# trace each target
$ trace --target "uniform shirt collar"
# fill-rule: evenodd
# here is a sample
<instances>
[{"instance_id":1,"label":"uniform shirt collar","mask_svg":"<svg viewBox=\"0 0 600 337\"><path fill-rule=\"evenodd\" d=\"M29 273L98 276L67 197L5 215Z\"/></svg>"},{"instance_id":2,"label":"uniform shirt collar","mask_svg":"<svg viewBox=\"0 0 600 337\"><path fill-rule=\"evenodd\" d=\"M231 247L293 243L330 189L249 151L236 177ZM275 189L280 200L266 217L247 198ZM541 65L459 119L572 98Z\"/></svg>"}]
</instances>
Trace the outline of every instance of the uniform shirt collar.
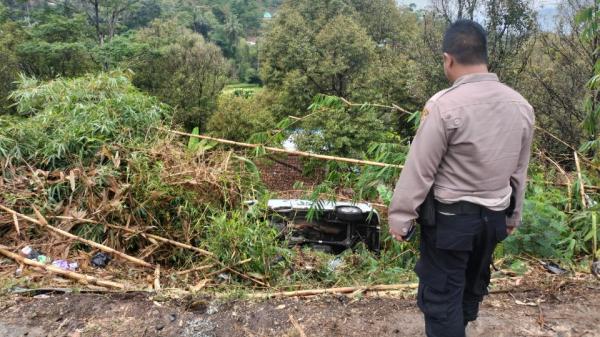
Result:
<instances>
[{"instance_id":1,"label":"uniform shirt collar","mask_svg":"<svg viewBox=\"0 0 600 337\"><path fill-rule=\"evenodd\" d=\"M498 76L494 73L473 73L475 74L470 74L464 75L459 78L453 83L453 87L455 87L462 84L478 82L487 81L494 81L498 82L499 81Z\"/></svg>"}]
</instances>

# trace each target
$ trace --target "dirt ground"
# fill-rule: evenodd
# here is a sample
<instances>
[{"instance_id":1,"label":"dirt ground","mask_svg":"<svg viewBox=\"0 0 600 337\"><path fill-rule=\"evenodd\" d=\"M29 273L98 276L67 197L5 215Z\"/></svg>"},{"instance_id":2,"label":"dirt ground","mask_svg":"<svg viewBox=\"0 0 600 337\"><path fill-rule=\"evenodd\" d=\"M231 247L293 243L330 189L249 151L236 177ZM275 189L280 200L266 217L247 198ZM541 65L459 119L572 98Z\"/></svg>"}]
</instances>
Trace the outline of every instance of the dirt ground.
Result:
<instances>
[{"instance_id":1,"label":"dirt ground","mask_svg":"<svg viewBox=\"0 0 600 337\"><path fill-rule=\"evenodd\" d=\"M414 295L404 299L398 295L369 296L358 299L345 296L324 296L305 299L292 298L263 301L228 301L191 298L158 302L157 298L148 293L91 294L45 294L33 296L9 295L0 298L0 336L11 337L67 336L71 337L98 336L130 337L139 336L190 336L201 337L278 336L330 336L423 336L423 320L415 305ZM583 337L600 336L600 281L582 284L560 285L556 291L523 289L489 296L484 302L479 320L468 329L468 336L504 336L508 337L531 336Z\"/></svg>"}]
</instances>

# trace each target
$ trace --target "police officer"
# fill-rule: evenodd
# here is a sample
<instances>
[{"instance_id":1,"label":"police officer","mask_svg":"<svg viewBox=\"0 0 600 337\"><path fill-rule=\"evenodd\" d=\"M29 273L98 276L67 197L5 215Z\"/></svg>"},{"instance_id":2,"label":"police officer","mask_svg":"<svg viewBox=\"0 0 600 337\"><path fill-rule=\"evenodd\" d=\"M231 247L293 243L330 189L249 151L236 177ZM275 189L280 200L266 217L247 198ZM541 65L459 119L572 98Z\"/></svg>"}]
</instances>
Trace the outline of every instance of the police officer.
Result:
<instances>
[{"instance_id":1,"label":"police officer","mask_svg":"<svg viewBox=\"0 0 600 337\"><path fill-rule=\"evenodd\" d=\"M417 219L421 226L420 257L415 269L420 281L417 303L424 315L427 337L464 337L467 324L477 318L480 303L486 294L490 279L490 267L494 247L519 225L533 134L534 110L520 94L500 82L495 74L487 72L487 40L485 31L479 24L468 20L460 20L451 25L445 33L443 44L443 58L445 74L453 86L434 95L428 102L422 114L421 123L410 149L406 164L398 181L389 210L390 233L398 240L404 240ZM431 207L433 216L424 216Z\"/></svg>"}]
</instances>

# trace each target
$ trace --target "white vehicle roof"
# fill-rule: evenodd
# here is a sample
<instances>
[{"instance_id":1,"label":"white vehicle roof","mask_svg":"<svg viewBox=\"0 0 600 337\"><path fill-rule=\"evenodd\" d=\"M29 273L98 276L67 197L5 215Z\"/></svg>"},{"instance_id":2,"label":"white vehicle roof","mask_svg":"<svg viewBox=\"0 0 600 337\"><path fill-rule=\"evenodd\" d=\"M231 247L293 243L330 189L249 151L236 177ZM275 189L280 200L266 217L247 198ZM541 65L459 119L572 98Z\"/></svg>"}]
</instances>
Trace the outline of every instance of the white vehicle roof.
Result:
<instances>
[{"instance_id":1,"label":"white vehicle roof","mask_svg":"<svg viewBox=\"0 0 600 337\"><path fill-rule=\"evenodd\" d=\"M290 209L297 210L306 210L310 209L313 204L313 202L309 200L293 199L272 199L268 201L268 208L272 210ZM320 204L318 208L327 211L334 210L338 207L343 206L352 206L357 207L361 209L363 213L377 212L370 204L366 203L355 203L351 202L339 201L334 202L325 200L318 201Z\"/></svg>"}]
</instances>

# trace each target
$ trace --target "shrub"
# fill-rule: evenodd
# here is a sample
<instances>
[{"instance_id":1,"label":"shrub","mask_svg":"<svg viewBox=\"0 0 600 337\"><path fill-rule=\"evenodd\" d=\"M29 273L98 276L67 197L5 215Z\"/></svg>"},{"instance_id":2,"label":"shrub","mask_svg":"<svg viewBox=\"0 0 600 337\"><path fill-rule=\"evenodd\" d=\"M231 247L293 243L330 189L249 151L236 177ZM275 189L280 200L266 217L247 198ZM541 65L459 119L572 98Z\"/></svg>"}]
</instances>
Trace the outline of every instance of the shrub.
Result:
<instances>
[{"instance_id":1,"label":"shrub","mask_svg":"<svg viewBox=\"0 0 600 337\"><path fill-rule=\"evenodd\" d=\"M158 126L163 118L169 116L169 109L153 98L137 90L124 73L102 73L73 79L62 79L46 82L40 82L33 78L21 77L18 84L19 88L10 95L16 103L17 112L24 117L8 121L4 116L5 126L0 131L0 157L21 159L33 164L38 164L43 168L53 169L78 164L88 165L95 160L98 153L103 147L142 142L148 134L154 134L152 126Z\"/></svg>"},{"instance_id":2,"label":"shrub","mask_svg":"<svg viewBox=\"0 0 600 337\"><path fill-rule=\"evenodd\" d=\"M253 134L270 130L275 126L275 121L273 115L263 103L264 95L260 92L252 94L248 94L238 95L234 92L230 94L223 94L219 99L216 111L210 119L207 127L208 131L216 136L237 141L247 141Z\"/></svg>"}]
</instances>

